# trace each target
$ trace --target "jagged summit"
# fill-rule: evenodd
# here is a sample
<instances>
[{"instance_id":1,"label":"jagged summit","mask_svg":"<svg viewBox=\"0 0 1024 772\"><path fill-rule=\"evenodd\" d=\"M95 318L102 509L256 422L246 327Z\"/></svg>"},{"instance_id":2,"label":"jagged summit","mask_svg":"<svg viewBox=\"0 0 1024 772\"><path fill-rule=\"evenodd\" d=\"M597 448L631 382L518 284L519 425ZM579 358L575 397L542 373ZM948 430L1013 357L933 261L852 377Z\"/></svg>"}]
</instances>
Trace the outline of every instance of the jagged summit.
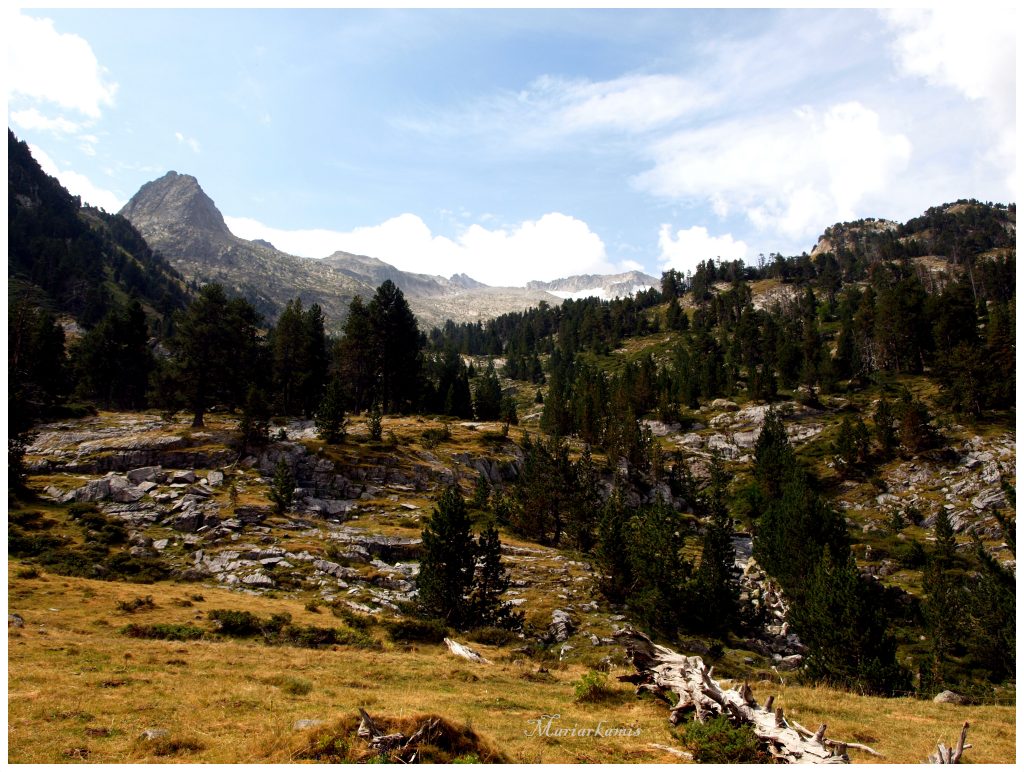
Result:
<instances>
[{"instance_id":1,"label":"jagged summit","mask_svg":"<svg viewBox=\"0 0 1024 772\"><path fill-rule=\"evenodd\" d=\"M194 176L170 171L162 177L144 184L122 209L121 213L141 229L148 228L186 227L226 235L231 235L222 215L212 200L203 190Z\"/></svg>"}]
</instances>

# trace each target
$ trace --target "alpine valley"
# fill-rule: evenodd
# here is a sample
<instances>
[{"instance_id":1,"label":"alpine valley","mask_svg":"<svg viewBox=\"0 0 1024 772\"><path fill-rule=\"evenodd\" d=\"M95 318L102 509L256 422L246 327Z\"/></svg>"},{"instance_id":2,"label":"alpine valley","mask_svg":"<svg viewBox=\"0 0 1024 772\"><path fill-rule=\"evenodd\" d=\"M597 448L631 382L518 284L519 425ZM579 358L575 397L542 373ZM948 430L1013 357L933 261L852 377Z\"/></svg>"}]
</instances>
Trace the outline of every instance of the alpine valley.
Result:
<instances>
[{"instance_id":1,"label":"alpine valley","mask_svg":"<svg viewBox=\"0 0 1024 772\"><path fill-rule=\"evenodd\" d=\"M40 170L27 145L8 132L8 761L12 763L493 763L829 762L1013 761L1016 743L1015 406L1015 205L966 200L939 204L904 223L873 219L827 224L808 253L743 261L704 261L690 274L579 276L518 288L486 287L470 277L406 273L377 257L341 253L306 259L234 235L195 177L171 172L143 186L118 215L89 207Z\"/></svg>"}]
</instances>

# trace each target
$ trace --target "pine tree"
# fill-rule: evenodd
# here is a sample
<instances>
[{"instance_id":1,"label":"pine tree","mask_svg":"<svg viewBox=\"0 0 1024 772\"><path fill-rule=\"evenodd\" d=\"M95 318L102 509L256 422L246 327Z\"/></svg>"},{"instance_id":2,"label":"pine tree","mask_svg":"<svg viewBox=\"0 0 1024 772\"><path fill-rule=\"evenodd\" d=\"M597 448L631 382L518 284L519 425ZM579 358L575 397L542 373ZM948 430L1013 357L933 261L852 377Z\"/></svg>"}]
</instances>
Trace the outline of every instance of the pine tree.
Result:
<instances>
[{"instance_id":1,"label":"pine tree","mask_svg":"<svg viewBox=\"0 0 1024 772\"><path fill-rule=\"evenodd\" d=\"M99 323L82 338L72 351L73 366L76 374L78 394L83 398L94 400L104 407L119 409L140 409L144 407L150 373L156 364L148 345L148 332L146 316L141 304L134 300L126 309L115 308L109 311Z\"/></svg>"},{"instance_id":2,"label":"pine tree","mask_svg":"<svg viewBox=\"0 0 1024 772\"><path fill-rule=\"evenodd\" d=\"M319 436L326 444L336 444L344 441L346 434L347 420L344 408L344 392L343 385L337 377L329 382L315 417L315 425Z\"/></svg>"},{"instance_id":3,"label":"pine tree","mask_svg":"<svg viewBox=\"0 0 1024 772\"><path fill-rule=\"evenodd\" d=\"M600 590L609 600L619 603L624 602L633 584L632 568L625 548L629 517L619 489L615 489L604 504L600 513L597 544L595 551L595 562L600 570L598 582Z\"/></svg>"},{"instance_id":4,"label":"pine tree","mask_svg":"<svg viewBox=\"0 0 1024 772\"><path fill-rule=\"evenodd\" d=\"M870 438L867 428L858 415L852 421L849 416L844 416L836 439L832 444L831 448L836 469L843 478L850 478L862 472L868 462L870 449Z\"/></svg>"},{"instance_id":5,"label":"pine tree","mask_svg":"<svg viewBox=\"0 0 1024 772\"><path fill-rule=\"evenodd\" d=\"M800 601L792 603L791 618L793 627L809 650L804 662L804 672L811 679L849 689L862 689L873 693L890 694L909 686L909 674L896 663L896 643L888 631L882 603L877 590L865 584L859 575L852 554L837 558L827 547L808 576L806 591Z\"/></svg>"},{"instance_id":6,"label":"pine tree","mask_svg":"<svg viewBox=\"0 0 1024 772\"><path fill-rule=\"evenodd\" d=\"M953 653L961 647L966 628L967 599L964 584L963 571L957 568L956 543L955 533L945 509L939 508L934 525L935 544L928 559L923 578L923 587L927 594L922 607L922 613L930 641L931 657L927 671L930 675L932 688L943 684L948 680Z\"/></svg>"},{"instance_id":7,"label":"pine tree","mask_svg":"<svg viewBox=\"0 0 1024 772\"><path fill-rule=\"evenodd\" d=\"M386 280L378 288L367 309L371 329L369 353L374 357L377 395L384 411L391 413L406 413L416 405L420 397L421 349L422 345L418 324L401 290L391 280Z\"/></svg>"},{"instance_id":8,"label":"pine tree","mask_svg":"<svg viewBox=\"0 0 1024 772\"><path fill-rule=\"evenodd\" d=\"M375 369L376 363L372 347L372 323L367 309L360 296L355 295L350 303L343 331L343 337L335 344L334 353L339 375L348 388L351 408L357 414L369 407L374 401L373 393L376 381Z\"/></svg>"},{"instance_id":9,"label":"pine tree","mask_svg":"<svg viewBox=\"0 0 1024 772\"><path fill-rule=\"evenodd\" d=\"M524 614L515 610L510 603L501 601L502 595L507 591L510 584L508 573L501 561L501 543L497 529L490 524L479 537L476 544L477 564L468 601L466 620L478 627L498 627L516 630L522 627Z\"/></svg>"},{"instance_id":10,"label":"pine tree","mask_svg":"<svg viewBox=\"0 0 1024 772\"><path fill-rule=\"evenodd\" d=\"M502 399L501 386L494 368L493 360L489 360L484 375L478 379L474 401L474 406L477 419L483 421L492 421L497 420L501 417Z\"/></svg>"},{"instance_id":11,"label":"pine tree","mask_svg":"<svg viewBox=\"0 0 1024 772\"><path fill-rule=\"evenodd\" d=\"M638 511L629 521L624 546L628 556L632 585L626 598L627 605L638 621L649 629L673 636L690 615L686 592L693 567L684 556L685 538L685 525L677 513L661 500Z\"/></svg>"},{"instance_id":12,"label":"pine tree","mask_svg":"<svg viewBox=\"0 0 1024 772\"><path fill-rule=\"evenodd\" d=\"M470 522L463 498L457 487L453 485L444 490L422 532L422 558L417 582L419 607L428 615L439 618L458 629L468 621L469 597L472 587L476 557L476 546L470 532Z\"/></svg>"},{"instance_id":13,"label":"pine tree","mask_svg":"<svg viewBox=\"0 0 1024 772\"><path fill-rule=\"evenodd\" d=\"M476 484L471 502L471 506L476 509L485 510L488 505L491 493L491 486L489 481L484 473L480 472L478 476Z\"/></svg>"},{"instance_id":14,"label":"pine tree","mask_svg":"<svg viewBox=\"0 0 1024 772\"><path fill-rule=\"evenodd\" d=\"M695 605L695 616L702 630L715 635L723 635L736 625L739 613L739 587L734 574L735 554L732 544L732 524L725 502L725 472L718 457L713 460L711 481L705 493L702 509L708 519L703 537L700 564L694 581Z\"/></svg>"},{"instance_id":15,"label":"pine tree","mask_svg":"<svg viewBox=\"0 0 1024 772\"><path fill-rule=\"evenodd\" d=\"M176 367L176 377L190 409L194 413L193 427L203 427L206 409L215 401L222 401L231 407L242 403L248 390L256 356L256 331L258 318L254 308L244 299L228 299L223 288L217 284L203 286L196 298L178 319L175 335L170 344Z\"/></svg>"},{"instance_id":16,"label":"pine tree","mask_svg":"<svg viewBox=\"0 0 1024 772\"><path fill-rule=\"evenodd\" d=\"M764 570L779 581L785 591L792 596L798 596L805 591L806 579L812 572L824 549L828 547L837 560L843 561L849 553L848 538L844 519L820 496L812 489L806 474L794 467L783 483L778 496L767 500L757 523L756 537L753 544L754 557Z\"/></svg>"},{"instance_id":17,"label":"pine tree","mask_svg":"<svg viewBox=\"0 0 1024 772\"><path fill-rule=\"evenodd\" d=\"M778 497L784 480L788 473L797 463L795 455L789 442L781 416L774 408L770 408L767 412L754 449L754 475L760 486L765 497L771 499Z\"/></svg>"},{"instance_id":18,"label":"pine tree","mask_svg":"<svg viewBox=\"0 0 1024 772\"><path fill-rule=\"evenodd\" d=\"M382 437L382 414L379 405L374 404L369 414L368 419L369 439L373 442L380 442Z\"/></svg>"},{"instance_id":19,"label":"pine tree","mask_svg":"<svg viewBox=\"0 0 1024 772\"><path fill-rule=\"evenodd\" d=\"M242 447L244 452L254 448L258 448L266 444L269 438L270 408L264 392L256 386L251 386L247 393L239 426Z\"/></svg>"},{"instance_id":20,"label":"pine tree","mask_svg":"<svg viewBox=\"0 0 1024 772\"><path fill-rule=\"evenodd\" d=\"M882 396L877 405L873 417L875 439L879 443L882 459L889 459L897 444L897 438L894 423L895 419L891 404Z\"/></svg>"},{"instance_id":21,"label":"pine tree","mask_svg":"<svg viewBox=\"0 0 1024 772\"><path fill-rule=\"evenodd\" d=\"M287 462L282 457L277 463L269 495L270 499L274 503L276 512L282 515L291 505L294 497L295 479Z\"/></svg>"}]
</instances>

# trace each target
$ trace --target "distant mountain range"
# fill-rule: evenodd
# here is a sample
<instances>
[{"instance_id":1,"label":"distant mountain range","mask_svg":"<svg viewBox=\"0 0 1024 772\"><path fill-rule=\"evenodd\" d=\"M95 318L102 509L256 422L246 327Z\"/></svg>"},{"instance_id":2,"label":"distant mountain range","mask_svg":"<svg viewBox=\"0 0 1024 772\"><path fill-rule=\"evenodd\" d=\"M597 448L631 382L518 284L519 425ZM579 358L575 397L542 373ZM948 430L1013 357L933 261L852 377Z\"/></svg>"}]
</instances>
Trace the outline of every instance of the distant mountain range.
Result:
<instances>
[{"instance_id":1,"label":"distant mountain range","mask_svg":"<svg viewBox=\"0 0 1024 772\"><path fill-rule=\"evenodd\" d=\"M639 271L632 271L624 273L609 275L579 275L547 282L535 281L528 282L527 288L545 291L563 299L589 297L594 296L607 299L635 294L660 285L659 279Z\"/></svg>"},{"instance_id":2,"label":"distant mountain range","mask_svg":"<svg viewBox=\"0 0 1024 772\"><path fill-rule=\"evenodd\" d=\"M445 277L403 271L379 258L338 252L322 259L299 257L281 251L265 240L245 240L231 233L219 210L194 177L172 171L142 187L120 211L161 254L190 281L220 283L233 292L248 298L265 317L274 320L289 300L299 296L305 304L319 303L333 329L338 329L355 294L369 299L380 284L389 279L402 289L422 326L440 326L447 318L457 322L482 320L537 305L541 300L555 306L566 298L592 296L612 298L658 285L656 278L637 272L605 276L577 276L550 282L530 282L525 288L490 287L464 274Z\"/></svg>"}]
</instances>

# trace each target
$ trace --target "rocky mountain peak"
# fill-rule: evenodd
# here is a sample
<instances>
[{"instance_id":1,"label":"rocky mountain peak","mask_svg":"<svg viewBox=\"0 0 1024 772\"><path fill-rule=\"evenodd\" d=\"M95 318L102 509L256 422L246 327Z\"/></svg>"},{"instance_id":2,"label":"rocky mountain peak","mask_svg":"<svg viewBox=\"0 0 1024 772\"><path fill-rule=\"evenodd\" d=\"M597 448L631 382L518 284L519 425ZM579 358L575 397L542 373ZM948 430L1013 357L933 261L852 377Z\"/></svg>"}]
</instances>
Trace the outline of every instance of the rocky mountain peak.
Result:
<instances>
[{"instance_id":1,"label":"rocky mountain peak","mask_svg":"<svg viewBox=\"0 0 1024 772\"><path fill-rule=\"evenodd\" d=\"M144 184L120 212L141 230L149 228L188 228L227 235L230 234L222 215L212 200L203 190L195 177L170 171L162 177Z\"/></svg>"}]
</instances>

